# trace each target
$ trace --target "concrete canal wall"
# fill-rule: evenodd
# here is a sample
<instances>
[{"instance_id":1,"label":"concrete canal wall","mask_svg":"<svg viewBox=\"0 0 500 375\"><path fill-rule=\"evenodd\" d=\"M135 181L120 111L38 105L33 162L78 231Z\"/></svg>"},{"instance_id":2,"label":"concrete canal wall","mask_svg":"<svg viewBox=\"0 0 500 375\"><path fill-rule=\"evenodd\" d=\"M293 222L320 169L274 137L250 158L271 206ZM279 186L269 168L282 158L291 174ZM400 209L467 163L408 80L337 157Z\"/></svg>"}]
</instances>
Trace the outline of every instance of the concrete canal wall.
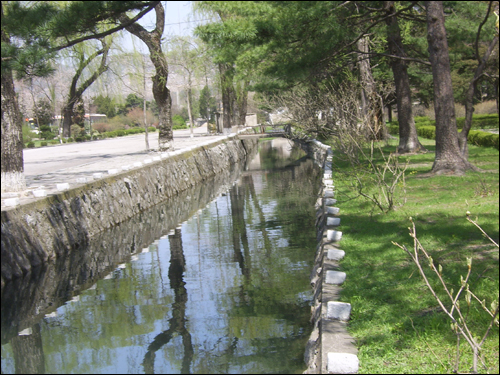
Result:
<instances>
[{"instance_id":1,"label":"concrete canal wall","mask_svg":"<svg viewBox=\"0 0 500 375\"><path fill-rule=\"evenodd\" d=\"M308 368L304 373L313 374L335 373L340 374L357 373L359 366L356 347L353 338L347 333L347 323L350 317L351 307L350 303L338 302L342 284L348 276L339 268L339 262L346 254L339 246L342 236L339 226L341 220L339 216L340 210L336 205L335 192L333 183L332 166L333 153L330 147L315 140L306 145L307 152L323 170L322 184L316 206L316 224L318 236L318 242L314 267L310 277L314 295L314 304L312 308L312 319L314 327L307 345L305 358Z\"/></svg>"},{"instance_id":2,"label":"concrete canal wall","mask_svg":"<svg viewBox=\"0 0 500 375\"><path fill-rule=\"evenodd\" d=\"M108 175L81 186L39 199L33 202L1 210L1 281L3 286L5 282L22 276L35 267L88 243L90 238L191 187L230 168L234 164L244 162L248 153L258 145L258 138L245 138L234 135L210 144L201 145L181 152L166 153L146 164L133 169Z\"/></svg>"}]
</instances>

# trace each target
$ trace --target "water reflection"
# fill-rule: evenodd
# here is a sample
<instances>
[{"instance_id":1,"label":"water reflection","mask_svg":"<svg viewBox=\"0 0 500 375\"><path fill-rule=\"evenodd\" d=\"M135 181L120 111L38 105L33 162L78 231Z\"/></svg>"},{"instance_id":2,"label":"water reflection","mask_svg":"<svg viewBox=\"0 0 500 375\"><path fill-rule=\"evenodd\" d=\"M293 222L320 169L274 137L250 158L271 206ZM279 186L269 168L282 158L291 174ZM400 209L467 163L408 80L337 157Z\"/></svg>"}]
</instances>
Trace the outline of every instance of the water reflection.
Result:
<instances>
[{"instance_id":1,"label":"water reflection","mask_svg":"<svg viewBox=\"0 0 500 375\"><path fill-rule=\"evenodd\" d=\"M311 295L308 276L311 269L315 248L314 203L319 180L314 164L286 143L280 149L266 142L244 172L238 170L216 188L216 183L205 185L179 196L176 205L171 202L154 209L96 239L89 247L58 261L60 269L48 268L23 285L10 285L2 291L2 373L112 373L291 373L304 371L303 355L309 329ZM30 336L19 336L18 332L30 328Z\"/></svg>"}]
</instances>

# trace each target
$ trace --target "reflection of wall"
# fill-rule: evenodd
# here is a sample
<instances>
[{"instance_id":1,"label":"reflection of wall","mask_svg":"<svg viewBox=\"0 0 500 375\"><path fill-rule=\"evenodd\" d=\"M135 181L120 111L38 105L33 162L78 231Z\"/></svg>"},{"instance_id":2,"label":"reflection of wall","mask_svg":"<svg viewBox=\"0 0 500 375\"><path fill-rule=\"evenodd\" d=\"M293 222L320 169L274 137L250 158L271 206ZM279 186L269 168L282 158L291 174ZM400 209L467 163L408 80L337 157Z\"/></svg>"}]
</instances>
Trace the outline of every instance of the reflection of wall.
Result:
<instances>
[{"instance_id":1,"label":"reflection of wall","mask_svg":"<svg viewBox=\"0 0 500 375\"><path fill-rule=\"evenodd\" d=\"M166 235L181 222L186 220L202 207L206 206L238 178L244 166L238 164L203 183L186 190L114 227L91 238L87 243L43 267L36 268L26 278L20 278L10 282L2 288L2 297L1 334L2 344L9 341L19 331L31 326L42 319L45 314L56 309L76 293L87 288L116 268L118 264L129 260L132 254L139 252L159 238Z\"/></svg>"},{"instance_id":2,"label":"reflection of wall","mask_svg":"<svg viewBox=\"0 0 500 375\"><path fill-rule=\"evenodd\" d=\"M111 176L35 202L2 212L1 224L2 271L2 285L7 281L21 276L37 266L56 256L60 256L86 243L89 238L128 219L150 207L161 203L166 199L228 169L231 165L245 160L248 150L253 150L258 140L249 138L240 140L234 137L232 140L222 141L212 146L204 147L149 164L141 168Z\"/></svg>"}]
</instances>

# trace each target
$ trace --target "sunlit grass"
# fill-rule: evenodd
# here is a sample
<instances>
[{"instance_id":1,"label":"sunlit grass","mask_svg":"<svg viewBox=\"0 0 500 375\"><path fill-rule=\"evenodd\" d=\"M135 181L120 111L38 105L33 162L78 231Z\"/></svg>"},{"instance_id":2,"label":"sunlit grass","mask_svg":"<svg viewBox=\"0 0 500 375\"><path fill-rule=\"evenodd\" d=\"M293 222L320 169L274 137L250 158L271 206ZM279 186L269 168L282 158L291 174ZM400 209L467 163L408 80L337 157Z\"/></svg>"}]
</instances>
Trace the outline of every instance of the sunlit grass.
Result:
<instances>
[{"instance_id":1,"label":"sunlit grass","mask_svg":"<svg viewBox=\"0 0 500 375\"><path fill-rule=\"evenodd\" d=\"M467 270L466 257L473 257L470 287L481 299L486 299L488 305L497 298L499 289L498 250L488 242L478 229L466 220L466 211L470 211L471 215L496 242L499 237L499 152L495 149L470 146L470 161L481 168L492 171L488 173L469 172L464 176L428 176L434 160L434 141L422 140L429 153L400 157L402 161L409 160L406 181L406 204L384 215L372 209L372 205L362 198L352 199L353 194L340 178L335 182L338 202L341 212L343 238L341 244L347 255L340 265L347 275L341 299L352 304L352 314L348 329L358 343L361 373L447 373L453 371L456 353L456 337L450 328L450 323L425 285L410 257L391 242L403 243L411 250L414 242L409 236L410 216L415 221L418 238L432 255L436 264L443 264L443 277L450 288L460 289L460 275L466 276ZM483 354L490 373L498 373L498 328L494 328L484 346ZM485 312L473 305L468 313L468 321L479 337L490 320ZM472 357L464 339L462 339L462 358L459 371L469 373ZM397 143L393 141L383 148L385 152L395 152ZM487 372L480 364L479 372ZM432 281L437 286L437 278Z\"/></svg>"}]
</instances>

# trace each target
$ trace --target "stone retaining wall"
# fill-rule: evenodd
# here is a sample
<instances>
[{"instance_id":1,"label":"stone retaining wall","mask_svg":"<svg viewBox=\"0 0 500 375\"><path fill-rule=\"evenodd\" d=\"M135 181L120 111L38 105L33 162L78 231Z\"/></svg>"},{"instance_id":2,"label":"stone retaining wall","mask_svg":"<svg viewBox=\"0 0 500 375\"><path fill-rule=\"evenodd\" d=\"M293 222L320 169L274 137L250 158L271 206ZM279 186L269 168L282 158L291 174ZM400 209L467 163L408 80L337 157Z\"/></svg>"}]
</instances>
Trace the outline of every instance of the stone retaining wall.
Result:
<instances>
[{"instance_id":1,"label":"stone retaining wall","mask_svg":"<svg viewBox=\"0 0 500 375\"><path fill-rule=\"evenodd\" d=\"M313 374L335 373L339 374L354 373L358 372L359 363L354 339L349 335L346 328L350 315L351 307L350 303L338 302L342 284L348 276L340 270L338 262L344 257L345 253L338 244L342 237L342 232L338 230L341 220L338 216L341 209L334 207L336 203L332 172L332 163L333 153L330 147L315 140L307 144L307 150L310 156L314 158L315 162L323 168L323 176L322 185L316 205L316 225L318 232L318 243L314 267L311 276L311 283L314 294L314 304L312 308L312 319L314 327L307 345L305 358L308 368L304 373Z\"/></svg>"},{"instance_id":2,"label":"stone retaining wall","mask_svg":"<svg viewBox=\"0 0 500 375\"><path fill-rule=\"evenodd\" d=\"M245 160L248 153L257 146L258 140L254 138L241 139L237 136L233 135L222 140L180 152L168 153L150 163L128 171L118 172L84 185L56 194L42 198L34 202L2 210L1 215L1 281L3 286L6 281L19 277L47 261L88 243L89 238L128 219L137 214L227 169L232 165Z\"/></svg>"}]
</instances>

